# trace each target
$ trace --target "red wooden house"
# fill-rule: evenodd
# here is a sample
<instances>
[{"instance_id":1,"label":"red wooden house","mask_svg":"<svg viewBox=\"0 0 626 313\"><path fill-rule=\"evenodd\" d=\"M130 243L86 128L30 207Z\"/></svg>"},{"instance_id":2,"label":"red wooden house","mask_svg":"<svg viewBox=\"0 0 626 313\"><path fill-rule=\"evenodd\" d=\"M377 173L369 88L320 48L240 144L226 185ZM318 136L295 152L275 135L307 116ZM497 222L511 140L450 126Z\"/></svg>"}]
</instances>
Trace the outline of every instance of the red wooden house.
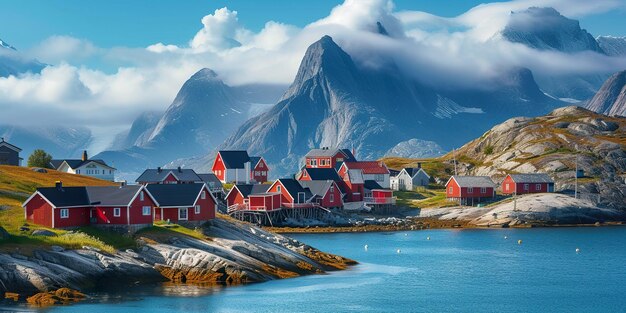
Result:
<instances>
[{"instance_id":1,"label":"red wooden house","mask_svg":"<svg viewBox=\"0 0 626 313\"><path fill-rule=\"evenodd\" d=\"M270 185L258 184L241 184L239 185L234 185L226 197L227 206L229 211L238 210L263 211L273 211L281 209L281 193L268 193L267 190Z\"/></svg>"},{"instance_id":2,"label":"red wooden house","mask_svg":"<svg viewBox=\"0 0 626 313\"><path fill-rule=\"evenodd\" d=\"M267 182L267 178L269 174L269 169L265 160L261 157L250 157L246 150L221 150L223 151L218 151L212 167L212 171L222 183L233 183L237 184L260 183Z\"/></svg>"},{"instance_id":3,"label":"red wooden house","mask_svg":"<svg viewBox=\"0 0 626 313\"><path fill-rule=\"evenodd\" d=\"M112 226L121 225L152 225L152 211L156 202L143 186L134 186L76 187L65 187L58 181L55 187L38 188L23 204L26 220L32 223L52 228L65 228L92 225L108 225Z\"/></svg>"},{"instance_id":4,"label":"red wooden house","mask_svg":"<svg viewBox=\"0 0 626 313\"><path fill-rule=\"evenodd\" d=\"M148 191L158 203L154 210L154 220L170 221L176 223L186 222L201 223L215 218L217 201L204 183L197 183L193 184L151 184L146 187Z\"/></svg>"},{"instance_id":5,"label":"red wooden house","mask_svg":"<svg viewBox=\"0 0 626 313\"><path fill-rule=\"evenodd\" d=\"M554 192L554 181L546 174L539 173L537 174L508 174L502 183L502 192L505 194L511 194L516 195L521 194Z\"/></svg>"},{"instance_id":6,"label":"red wooden house","mask_svg":"<svg viewBox=\"0 0 626 313\"><path fill-rule=\"evenodd\" d=\"M365 181L363 177L362 170L358 169L349 169L343 165L339 170L339 174L342 179L342 183L345 196L345 202L358 202L363 201L364 197L365 191L364 185Z\"/></svg>"},{"instance_id":7,"label":"red wooden house","mask_svg":"<svg viewBox=\"0 0 626 313\"><path fill-rule=\"evenodd\" d=\"M343 195L339 186L335 181L331 180L322 181L320 180L315 180L311 181L299 181L300 185L305 188L308 188L314 196L313 202L325 208L339 208L343 207L343 202L342 197Z\"/></svg>"},{"instance_id":8,"label":"red wooden house","mask_svg":"<svg viewBox=\"0 0 626 313\"><path fill-rule=\"evenodd\" d=\"M314 196L308 188L304 188L296 179L284 178L275 181L267 190L268 193L281 193L281 207L286 208L312 207L315 205L311 201L313 200Z\"/></svg>"},{"instance_id":9,"label":"red wooden house","mask_svg":"<svg viewBox=\"0 0 626 313\"><path fill-rule=\"evenodd\" d=\"M202 180L196 173L193 169L182 169L180 166L176 169L164 169L160 167L156 169L146 169L136 180L137 183L142 185L153 184L189 184L198 182L202 182Z\"/></svg>"},{"instance_id":10,"label":"red wooden house","mask_svg":"<svg viewBox=\"0 0 626 313\"><path fill-rule=\"evenodd\" d=\"M153 208L158 205L151 194L146 191L145 187L138 185L130 186L126 185L121 187L113 186L105 186L85 187L87 191L92 207L90 211L90 218L91 224L104 225L151 225L153 222Z\"/></svg>"},{"instance_id":11,"label":"red wooden house","mask_svg":"<svg viewBox=\"0 0 626 313\"><path fill-rule=\"evenodd\" d=\"M351 151L347 149L330 149L327 147L322 148L310 150L305 156L305 167L310 168L328 168L339 169L339 168L343 162L356 161L355 157Z\"/></svg>"},{"instance_id":12,"label":"red wooden house","mask_svg":"<svg viewBox=\"0 0 626 313\"><path fill-rule=\"evenodd\" d=\"M446 182L446 195L449 200L454 201L459 201L463 205L479 203L483 200L489 199L495 197L495 186L490 178L486 176L453 176Z\"/></svg>"}]
</instances>

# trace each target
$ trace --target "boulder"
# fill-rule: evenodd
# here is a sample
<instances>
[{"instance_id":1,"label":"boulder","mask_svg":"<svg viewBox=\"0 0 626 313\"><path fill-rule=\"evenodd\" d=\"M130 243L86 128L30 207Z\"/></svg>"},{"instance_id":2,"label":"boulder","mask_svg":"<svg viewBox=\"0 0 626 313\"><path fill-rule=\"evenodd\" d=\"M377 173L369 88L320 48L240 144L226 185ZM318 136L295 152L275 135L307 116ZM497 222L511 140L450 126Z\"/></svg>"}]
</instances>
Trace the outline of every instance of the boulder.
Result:
<instances>
[{"instance_id":1,"label":"boulder","mask_svg":"<svg viewBox=\"0 0 626 313\"><path fill-rule=\"evenodd\" d=\"M57 236L57 234L51 231L42 229L37 229L32 232L32 235L37 236L43 236L52 237Z\"/></svg>"},{"instance_id":2,"label":"boulder","mask_svg":"<svg viewBox=\"0 0 626 313\"><path fill-rule=\"evenodd\" d=\"M37 167L33 167L35 168L31 168L32 171L40 173L47 173L48 171L46 169Z\"/></svg>"}]
</instances>

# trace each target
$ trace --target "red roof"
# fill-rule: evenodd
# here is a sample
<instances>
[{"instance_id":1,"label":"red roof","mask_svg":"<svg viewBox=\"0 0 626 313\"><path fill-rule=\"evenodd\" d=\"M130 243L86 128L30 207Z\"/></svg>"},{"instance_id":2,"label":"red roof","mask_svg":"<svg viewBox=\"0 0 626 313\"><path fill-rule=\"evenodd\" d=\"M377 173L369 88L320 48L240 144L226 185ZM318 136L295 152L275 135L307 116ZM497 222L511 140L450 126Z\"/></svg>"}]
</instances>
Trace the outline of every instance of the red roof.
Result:
<instances>
[{"instance_id":1,"label":"red roof","mask_svg":"<svg viewBox=\"0 0 626 313\"><path fill-rule=\"evenodd\" d=\"M356 162L346 162L344 163L348 169L361 169L364 174L389 174L389 170L383 162L375 161L360 161Z\"/></svg>"}]
</instances>

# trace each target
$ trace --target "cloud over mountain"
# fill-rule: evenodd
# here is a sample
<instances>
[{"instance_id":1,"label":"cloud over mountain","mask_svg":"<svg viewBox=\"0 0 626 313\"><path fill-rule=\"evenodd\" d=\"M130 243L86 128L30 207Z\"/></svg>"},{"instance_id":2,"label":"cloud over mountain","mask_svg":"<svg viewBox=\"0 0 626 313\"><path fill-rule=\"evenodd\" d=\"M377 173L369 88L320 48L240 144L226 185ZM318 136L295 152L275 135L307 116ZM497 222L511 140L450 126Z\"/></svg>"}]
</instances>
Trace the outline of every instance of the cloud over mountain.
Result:
<instances>
[{"instance_id":1,"label":"cloud over mountain","mask_svg":"<svg viewBox=\"0 0 626 313\"><path fill-rule=\"evenodd\" d=\"M586 1L580 0L521 0L480 5L457 17L445 18L423 12L411 11L396 12L392 0L348 0L337 6L325 17L301 28L276 21L268 21L261 30L256 32L246 28L239 20L237 11L227 8L220 8L203 17L198 32L182 46L160 41L147 47L97 47L88 41L68 36L57 36L47 39L26 54L51 64L39 73L29 73L0 78L0 106L10 109L0 117L0 123L8 123L19 119L44 120L50 123L69 123L116 129L107 133L113 134L130 125L135 117L147 110L164 110L185 80L200 68L211 67L231 86L260 82L286 84L293 81L301 58L309 45L324 35L331 35L360 67L381 68L395 64L407 75L412 75L422 83L452 88L489 87L492 81L513 68L526 67L539 76L600 75L626 68L626 57L602 55L596 51L561 51L537 49L501 38L499 34L511 21L511 11L519 12L534 6L552 7L570 19L625 6L623 2L615 0ZM84 67L83 61L96 57L107 69ZM388 35L380 35L377 23L383 26Z\"/></svg>"}]
</instances>

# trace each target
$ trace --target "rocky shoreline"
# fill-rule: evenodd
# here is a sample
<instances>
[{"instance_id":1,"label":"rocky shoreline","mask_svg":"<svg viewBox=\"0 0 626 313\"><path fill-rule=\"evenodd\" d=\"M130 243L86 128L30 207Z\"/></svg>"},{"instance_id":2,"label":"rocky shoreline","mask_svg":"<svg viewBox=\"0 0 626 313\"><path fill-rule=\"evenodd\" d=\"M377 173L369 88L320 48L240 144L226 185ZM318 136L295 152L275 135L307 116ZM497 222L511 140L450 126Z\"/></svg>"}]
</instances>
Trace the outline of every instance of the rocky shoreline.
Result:
<instances>
[{"instance_id":1,"label":"rocky shoreline","mask_svg":"<svg viewBox=\"0 0 626 313\"><path fill-rule=\"evenodd\" d=\"M66 250L60 247L33 250L31 254L0 253L0 292L7 297L21 301L36 294L38 301L28 301L40 305L64 303L64 297L57 296L72 294L77 290L84 294L117 284L133 285L158 282L169 282L209 285L235 285L315 274L344 269L357 262L343 257L325 253L291 238L269 232L248 224L219 218L207 223L201 230L205 240L183 235L145 234L138 238L138 248L111 254L88 247L77 250Z\"/></svg>"}]
</instances>

